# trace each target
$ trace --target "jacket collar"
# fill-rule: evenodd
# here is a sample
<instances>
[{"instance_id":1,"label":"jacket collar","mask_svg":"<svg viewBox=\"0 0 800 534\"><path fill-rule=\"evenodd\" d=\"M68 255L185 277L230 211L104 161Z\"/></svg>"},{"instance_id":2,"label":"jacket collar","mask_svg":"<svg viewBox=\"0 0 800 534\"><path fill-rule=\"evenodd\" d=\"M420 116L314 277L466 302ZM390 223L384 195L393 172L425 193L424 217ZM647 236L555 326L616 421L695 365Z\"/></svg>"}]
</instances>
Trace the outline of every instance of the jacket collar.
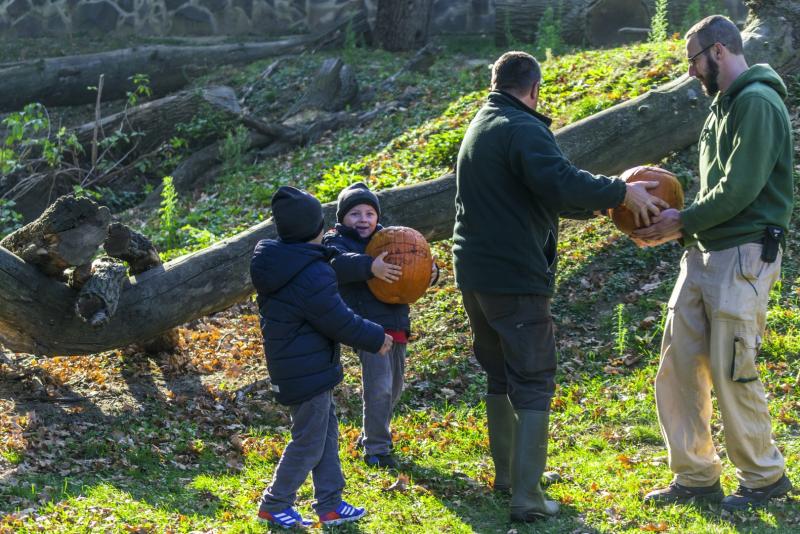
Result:
<instances>
[{"instance_id":1,"label":"jacket collar","mask_svg":"<svg viewBox=\"0 0 800 534\"><path fill-rule=\"evenodd\" d=\"M509 93L501 90L494 90L489 92L488 100L493 103L499 106L510 105L528 113L545 124L549 128L552 123L552 119L530 108L517 98Z\"/></svg>"}]
</instances>

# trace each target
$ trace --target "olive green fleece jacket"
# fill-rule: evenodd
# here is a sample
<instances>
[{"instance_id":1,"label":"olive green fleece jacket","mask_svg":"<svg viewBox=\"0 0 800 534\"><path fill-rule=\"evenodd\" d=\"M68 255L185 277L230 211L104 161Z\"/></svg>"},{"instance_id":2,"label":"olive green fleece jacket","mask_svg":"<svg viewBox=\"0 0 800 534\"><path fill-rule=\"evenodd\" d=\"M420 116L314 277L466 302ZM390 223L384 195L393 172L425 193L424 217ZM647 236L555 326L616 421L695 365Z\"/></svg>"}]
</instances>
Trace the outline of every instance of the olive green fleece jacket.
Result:
<instances>
[{"instance_id":1,"label":"olive green fleece jacket","mask_svg":"<svg viewBox=\"0 0 800 534\"><path fill-rule=\"evenodd\" d=\"M700 189L693 204L680 213L686 245L696 244L702 250L718 251L762 239L766 225L777 225L787 231L793 204L793 143L789 115L783 100L787 94L786 87L776 72L766 64L756 64L740 75L725 92L717 95L710 107L711 111L706 121L700 137Z\"/></svg>"},{"instance_id":2,"label":"olive green fleece jacket","mask_svg":"<svg viewBox=\"0 0 800 534\"><path fill-rule=\"evenodd\" d=\"M482 108L471 121L460 148L456 168L456 215L453 251L456 282L460 289L499 294L530 294L552 296L555 283L556 259L559 216L586 218L592 216L592 211L616 207L624 200L626 189L624 182L578 169L564 156L549 128L550 119L532 110L512 95L493 91Z\"/></svg>"}]
</instances>

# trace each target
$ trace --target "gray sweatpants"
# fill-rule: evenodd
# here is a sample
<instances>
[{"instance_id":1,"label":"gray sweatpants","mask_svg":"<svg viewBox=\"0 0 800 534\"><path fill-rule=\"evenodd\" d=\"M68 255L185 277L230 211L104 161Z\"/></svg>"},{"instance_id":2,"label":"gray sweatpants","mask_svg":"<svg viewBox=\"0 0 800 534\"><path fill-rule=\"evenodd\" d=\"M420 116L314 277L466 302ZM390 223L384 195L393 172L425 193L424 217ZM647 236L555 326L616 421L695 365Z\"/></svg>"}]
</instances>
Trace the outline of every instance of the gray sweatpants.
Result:
<instances>
[{"instance_id":1,"label":"gray sweatpants","mask_svg":"<svg viewBox=\"0 0 800 534\"><path fill-rule=\"evenodd\" d=\"M316 512L321 515L336 509L341 502L341 496L345 483L338 454L338 425L331 389L297 405L290 406L292 424L291 431L291 440L287 445L278 464L271 485L263 492L260 509L272 513L277 513L294 504L298 490L311 471L314 488L315 502L313 506Z\"/></svg>"},{"instance_id":2,"label":"gray sweatpants","mask_svg":"<svg viewBox=\"0 0 800 534\"><path fill-rule=\"evenodd\" d=\"M363 432L363 443L366 455L385 455L390 453L392 446L392 438L390 425L394 408L403 390L406 352L406 344L395 343L387 356L363 351L357 351L362 367Z\"/></svg>"}]
</instances>

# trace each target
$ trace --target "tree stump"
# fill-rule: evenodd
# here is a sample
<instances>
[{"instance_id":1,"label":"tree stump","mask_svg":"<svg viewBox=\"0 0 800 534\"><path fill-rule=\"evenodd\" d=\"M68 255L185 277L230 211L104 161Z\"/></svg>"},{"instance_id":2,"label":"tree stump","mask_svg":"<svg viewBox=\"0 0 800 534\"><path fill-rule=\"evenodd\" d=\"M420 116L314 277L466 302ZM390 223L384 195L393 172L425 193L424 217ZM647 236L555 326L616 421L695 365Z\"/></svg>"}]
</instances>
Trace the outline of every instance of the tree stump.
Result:
<instances>
[{"instance_id":1,"label":"tree stump","mask_svg":"<svg viewBox=\"0 0 800 534\"><path fill-rule=\"evenodd\" d=\"M128 264L131 275L136 275L155 267L163 265L157 250L151 241L145 236L116 221L108 227L108 234L103 244L104 249L110 257L122 260Z\"/></svg>"},{"instance_id":2,"label":"tree stump","mask_svg":"<svg viewBox=\"0 0 800 534\"><path fill-rule=\"evenodd\" d=\"M379 0L376 15L374 37L383 49L389 51L400 51L415 50L424 46L428 42L433 0Z\"/></svg>"},{"instance_id":3,"label":"tree stump","mask_svg":"<svg viewBox=\"0 0 800 534\"><path fill-rule=\"evenodd\" d=\"M70 194L59 198L36 220L17 230L0 241L0 245L17 255L27 263L35 265L48 276L63 280L65 269L89 264L100 244L105 240L111 217L108 208L99 205L87 198L76 198Z\"/></svg>"},{"instance_id":4,"label":"tree stump","mask_svg":"<svg viewBox=\"0 0 800 534\"><path fill-rule=\"evenodd\" d=\"M286 118L306 109L317 109L331 112L343 110L346 105L354 101L358 94L358 84L352 69L339 58L329 58L324 61L305 93L290 109L285 115Z\"/></svg>"}]
</instances>

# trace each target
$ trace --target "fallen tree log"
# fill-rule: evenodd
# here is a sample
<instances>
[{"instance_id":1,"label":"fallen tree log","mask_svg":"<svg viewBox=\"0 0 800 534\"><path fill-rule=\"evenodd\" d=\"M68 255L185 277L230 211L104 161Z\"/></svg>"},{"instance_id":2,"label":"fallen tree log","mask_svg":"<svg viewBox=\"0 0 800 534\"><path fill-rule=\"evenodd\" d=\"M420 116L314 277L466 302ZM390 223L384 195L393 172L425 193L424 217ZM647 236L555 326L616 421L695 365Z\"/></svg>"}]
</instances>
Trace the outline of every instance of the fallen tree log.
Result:
<instances>
[{"instance_id":1,"label":"fallen tree log","mask_svg":"<svg viewBox=\"0 0 800 534\"><path fill-rule=\"evenodd\" d=\"M604 173L616 173L632 166L648 162L656 162L672 152L696 143L711 101L703 92L700 82L685 75L639 97L620 104L565 127L558 132L559 144L577 166ZM752 18L743 34L745 55L749 64L768 63L786 76L800 71L798 52L800 45L800 4L788 1L770 2L748 2L748 6L762 16Z\"/></svg>"},{"instance_id":2,"label":"fallen tree log","mask_svg":"<svg viewBox=\"0 0 800 534\"><path fill-rule=\"evenodd\" d=\"M109 257L104 256L91 263L91 276L82 287L79 292L75 305L75 313L92 327L97 328L106 325L116 311L122 286L127 276L127 268L124 264Z\"/></svg>"},{"instance_id":3,"label":"fallen tree log","mask_svg":"<svg viewBox=\"0 0 800 534\"><path fill-rule=\"evenodd\" d=\"M136 143L136 153L142 153L151 151L178 134L177 127L181 124L187 124L197 116L212 118L216 121L236 121L241 111L235 91L226 85L186 91L145 103L101 119L97 124L100 134L100 141L119 131L135 136L131 143ZM93 140L96 123L90 122L77 127L73 130L85 154L89 154Z\"/></svg>"},{"instance_id":4,"label":"fallen tree log","mask_svg":"<svg viewBox=\"0 0 800 534\"><path fill-rule=\"evenodd\" d=\"M257 240L276 236L272 221L266 221L232 238L224 240L202 251L182 257L132 278L121 293L117 313L103 329L95 330L76 317L71 308L76 293L66 285L47 278L7 250L0 248L0 340L10 350L43 354L92 353L126 345L148 338L193 319L225 308L247 297L253 290L249 276L249 260ZM682 114L706 115L697 83L684 80L670 86L678 104L656 121L635 121L637 106L650 97L646 95L636 104L626 103L557 132L556 136L568 155L592 171L610 173L623 166L657 160L696 141L700 129L689 122L683 127L696 129L684 138L666 137L658 146L645 143L647 150L638 150L638 141L648 139L650 129L658 127L667 132L682 125L675 119ZM448 238L453 230L455 179L450 175L426 183L379 192L385 223L407 225L418 229L431 241ZM800 40L800 6L789 2L749 2L763 18L751 20L746 41L747 54L751 62L768 60L785 73L795 72L798 66L796 49ZM631 125L613 135L600 135L602 123L615 120L615 112L634 118ZM578 137L595 144L594 150L580 153L580 145L569 141ZM327 225L333 225L336 204L327 203L324 208ZM612 151L629 164L612 160L605 155ZM686 93L690 88L698 97L693 104Z\"/></svg>"},{"instance_id":5,"label":"fallen tree log","mask_svg":"<svg viewBox=\"0 0 800 534\"><path fill-rule=\"evenodd\" d=\"M89 88L97 85L100 75L105 74L103 98L110 100L126 97L127 92L136 90L131 78L137 74L148 74L153 95L157 97L182 89L192 78L221 65L247 64L261 59L295 53L307 49L331 45L342 41L346 27L357 32L368 27L364 15L342 21L316 34L300 36L272 42L231 44L202 46L174 46L160 45L136 47L91 54L49 58L0 64L0 112L20 109L29 102L39 102L47 106L70 106L94 102L97 94Z\"/></svg>"}]
</instances>

